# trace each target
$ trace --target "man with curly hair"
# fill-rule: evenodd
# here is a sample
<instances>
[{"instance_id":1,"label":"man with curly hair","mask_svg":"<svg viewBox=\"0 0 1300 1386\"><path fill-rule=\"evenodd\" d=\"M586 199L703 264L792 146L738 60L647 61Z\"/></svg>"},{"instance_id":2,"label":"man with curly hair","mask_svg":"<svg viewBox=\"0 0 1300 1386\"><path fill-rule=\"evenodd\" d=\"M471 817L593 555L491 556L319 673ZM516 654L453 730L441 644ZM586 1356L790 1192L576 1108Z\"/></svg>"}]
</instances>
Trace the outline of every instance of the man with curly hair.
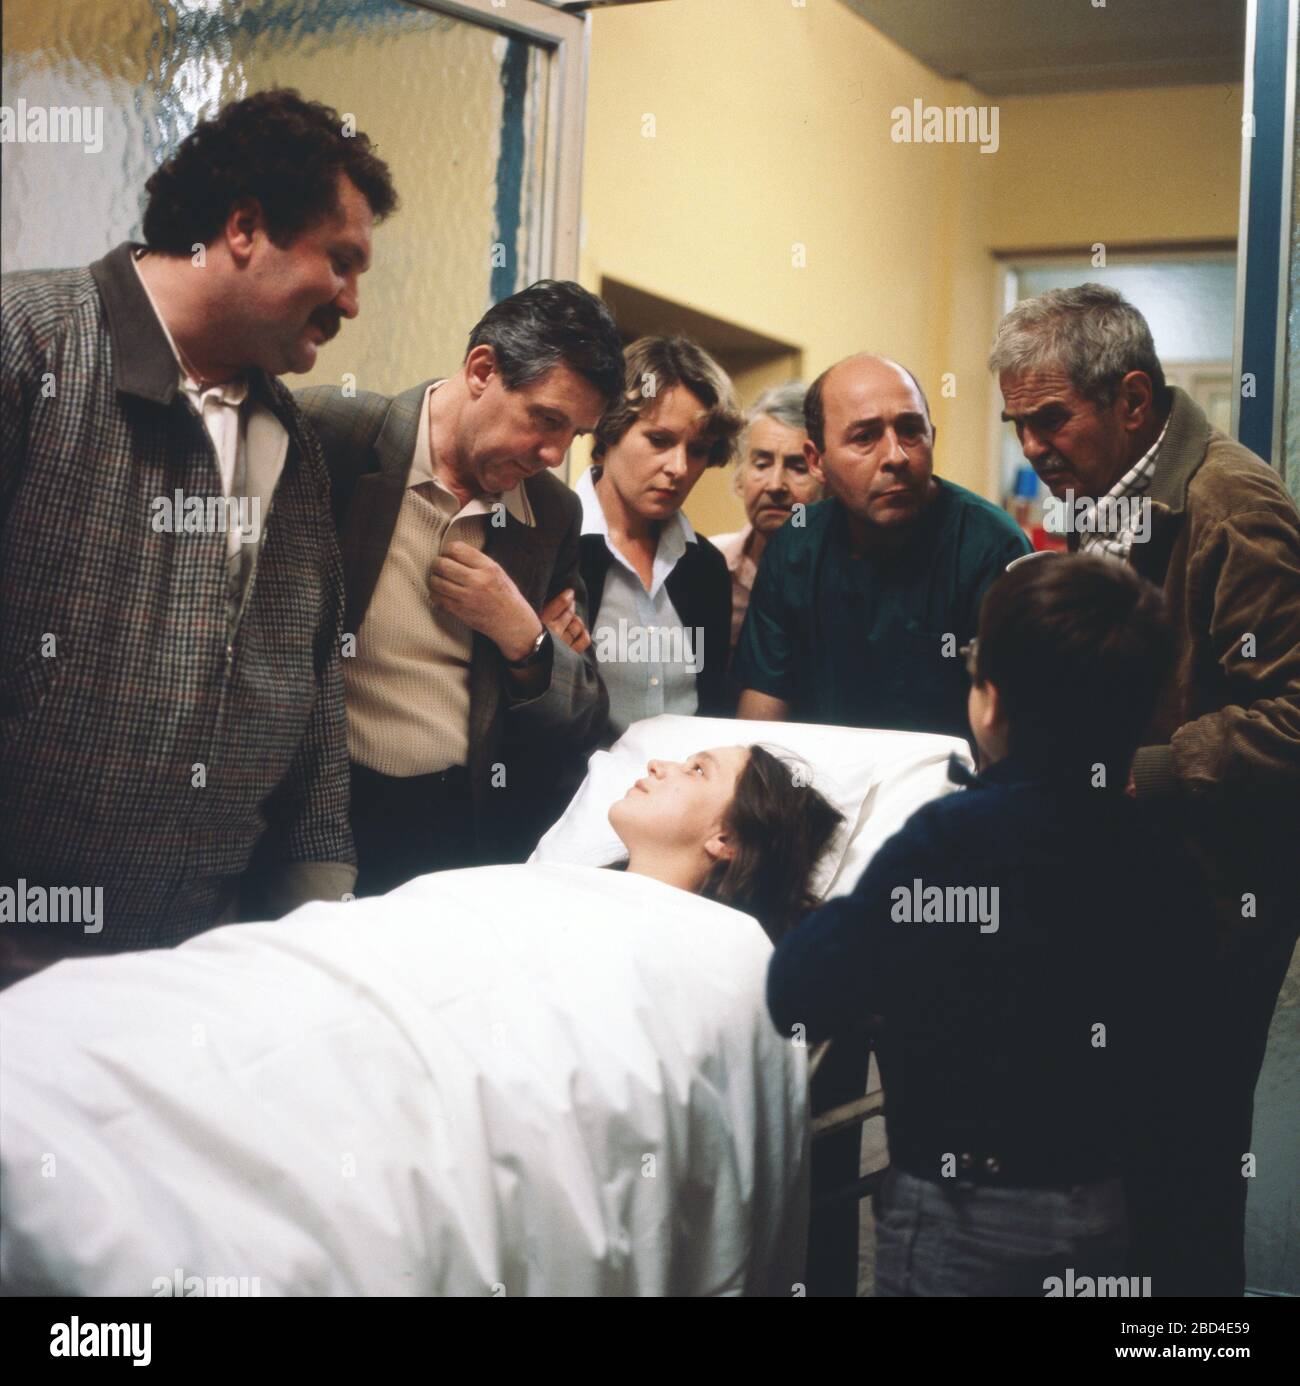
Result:
<instances>
[{"instance_id":1,"label":"man with curly hair","mask_svg":"<svg viewBox=\"0 0 1300 1386\"><path fill-rule=\"evenodd\" d=\"M0 395L0 821L0 884L11 886L20 927L0 931L10 973L87 945L117 949L167 945L254 908L261 917L352 888L355 857L348 822L348 766L340 666L343 583L320 448L278 374L310 370L320 349L358 309L358 279L370 262L372 227L397 205L390 173L362 133L350 131L336 111L284 89L256 93L202 122L148 181L143 245L123 243L89 268L5 275L0 308L4 377ZM76 892L101 892L94 920L69 922L55 906Z\"/></svg>"}]
</instances>

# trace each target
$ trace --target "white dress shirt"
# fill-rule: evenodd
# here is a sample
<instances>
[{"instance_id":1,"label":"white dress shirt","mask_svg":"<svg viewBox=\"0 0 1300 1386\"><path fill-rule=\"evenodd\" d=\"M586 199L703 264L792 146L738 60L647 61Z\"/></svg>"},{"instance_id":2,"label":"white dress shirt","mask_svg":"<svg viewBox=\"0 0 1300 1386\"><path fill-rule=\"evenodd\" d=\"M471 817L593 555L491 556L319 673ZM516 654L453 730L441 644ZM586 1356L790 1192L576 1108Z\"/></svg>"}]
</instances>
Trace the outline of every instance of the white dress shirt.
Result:
<instances>
[{"instance_id":1,"label":"white dress shirt","mask_svg":"<svg viewBox=\"0 0 1300 1386\"><path fill-rule=\"evenodd\" d=\"M595 489L598 466L584 472L575 489L583 507L582 534L601 534L612 556L599 609L590 628L600 672L609 695L611 732L618 737L634 722L663 713L694 715L698 708L695 660L702 656L702 633L685 630L664 584L689 544L697 541L692 525L680 510L662 523L649 589L610 539L607 522Z\"/></svg>"},{"instance_id":2,"label":"white dress shirt","mask_svg":"<svg viewBox=\"0 0 1300 1386\"><path fill-rule=\"evenodd\" d=\"M230 593L230 626L234 626L242 596L246 591L254 569L272 499L287 456L289 435L274 412L258 401L249 401L248 380L243 376L205 388L190 375L166 321L140 269L138 255L131 261L177 362L179 386L203 424L215 451L223 496L243 502L235 524L227 511L225 537Z\"/></svg>"}]
</instances>

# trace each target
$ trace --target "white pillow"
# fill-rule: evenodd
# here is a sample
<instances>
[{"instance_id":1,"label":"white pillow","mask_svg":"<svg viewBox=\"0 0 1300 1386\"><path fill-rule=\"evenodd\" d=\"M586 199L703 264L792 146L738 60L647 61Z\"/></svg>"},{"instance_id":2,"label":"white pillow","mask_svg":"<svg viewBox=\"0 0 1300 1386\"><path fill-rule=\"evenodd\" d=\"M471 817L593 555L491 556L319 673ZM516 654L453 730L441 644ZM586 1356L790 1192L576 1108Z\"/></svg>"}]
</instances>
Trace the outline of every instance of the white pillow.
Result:
<instances>
[{"instance_id":1,"label":"white pillow","mask_svg":"<svg viewBox=\"0 0 1300 1386\"><path fill-rule=\"evenodd\" d=\"M862 735L876 738L870 749L876 758L876 784L862 806L862 812L825 899L850 894L878 849L924 804L957 789L948 776L949 757L954 753L968 770L975 770L970 748L964 739L937 734L869 731L865 732L836 728L845 736Z\"/></svg>"},{"instance_id":2,"label":"white pillow","mask_svg":"<svg viewBox=\"0 0 1300 1386\"><path fill-rule=\"evenodd\" d=\"M704 718L665 714L633 724L609 751L597 751L590 759L586 778L558 822L546 833L529 860L605 866L626 858L626 850L607 820L609 809L644 773L649 759L680 761L701 750L719 746L763 744L778 753L785 751L809 764L813 784L846 819L815 871L811 889L823 899L850 893L878 847L922 804L953 789L946 772L949 754L955 752L968 768L972 763L966 741L948 736L803 724Z\"/></svg>"}]
</instances>

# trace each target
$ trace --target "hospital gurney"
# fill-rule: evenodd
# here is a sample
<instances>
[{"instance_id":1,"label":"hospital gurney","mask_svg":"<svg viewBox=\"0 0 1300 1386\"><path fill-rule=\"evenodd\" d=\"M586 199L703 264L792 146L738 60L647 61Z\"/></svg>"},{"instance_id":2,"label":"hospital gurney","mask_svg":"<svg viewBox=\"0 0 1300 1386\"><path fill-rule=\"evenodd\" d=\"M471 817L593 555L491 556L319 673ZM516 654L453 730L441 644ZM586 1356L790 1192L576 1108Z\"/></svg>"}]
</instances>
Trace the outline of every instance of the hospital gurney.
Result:
<instances>
[{"instance_id":1,"label":"hospital gurney","mask_svg":"<svg viewBox=\"0 0 1300 1386\"><path fill-rule=\"evenodd\" d=\"M787 1294L801 1272L807 1192L806 1055L773 1032L762 1002L769 941L751 917L641 876L572 866L509 866L437 873L374 900L307 905L278 923L217 928L172 950L58 964L0 995L0 1279L7 1293L151 1294L155 1279L256 1278L260 1294Z\"/></svg>"},{"instance_id":2,"label":"hospital gurney","mask_svg":"<svg viewBox=\"0 0 1300 1386\"><path fill-rule=\"evenodd\" d=\"M789 1294L800 1281L807 1213L807 1052L773 1031L763 1001L769 942L750 917L644 878L596 869L604 846L582 831L588 802L600 813L644 771L643 734L658 758L760 738L808 759L846 816L845 833L828 856L820 889L850 890L871 852L917 805L945 790L949 738L663 717L634 727L615 750L636 760L626 781L604 796L630 763L608 752L564 817L570 836L547 835L532 866L438 873L375 900L306 906L281 922L216 929L174 950L60 964L0 995L0 1283L8 1293L154 1294L157 1280L256 1277L261 1294ZM563 862L565 844L586 864Z\"/></svg>"}]
</instances>

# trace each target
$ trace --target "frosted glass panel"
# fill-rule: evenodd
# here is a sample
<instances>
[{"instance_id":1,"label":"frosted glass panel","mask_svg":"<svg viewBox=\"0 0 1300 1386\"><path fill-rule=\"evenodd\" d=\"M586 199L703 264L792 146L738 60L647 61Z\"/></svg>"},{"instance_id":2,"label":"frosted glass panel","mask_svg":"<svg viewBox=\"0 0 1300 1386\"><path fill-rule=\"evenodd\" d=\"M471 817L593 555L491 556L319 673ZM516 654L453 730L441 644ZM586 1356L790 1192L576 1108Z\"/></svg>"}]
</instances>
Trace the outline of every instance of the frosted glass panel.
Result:
<instances>
[{"instance_id":1,"label":"frosted glass panel","mask_svg":"<svg viewBox=\"0 0 1300 1386\"><path fill-rule=\"evenodd\" d=\"M1216 362L1232 359L1236 269L1234 258L1219 260L1164 261L1145 264L1123 264L1097 268L1023 268L1018 271L1018 298L1028 298L1052 288L1069 287L1088 282L1099 283L1119 291L1144 314L1150 326L1158 355L1164 360L1186 362Z\"/></svg>"},{"instance_id":2,"label":"frosted glass panel","mask_svg":"<svg viewBox=\"0 0 1300 1386\"><path fill-rule=\"evenodd\" d=\"M1046 265L1022 265L1010 271L1016 302L1049 290L1099 282L1120 292L1144 314L1152 331L1156 351L1164 364L1190 368L1177 371L1178 382L1195 395L1217 425L1227 430L1230 414L1229 373L1233 354L1236 278L1236 257L1229 256L1170 259L1113 264L1105 267ZM1026 463L1013 431L1008 425L1002 435L1001 475L1004 494L1012 488L1017 473ZM1226 408L1213 409L1212 401L1225 402ZM1201 390L1191 388L1193 380L1201 383Z\"/></svg>"},{"instance_id":3,"label":"frosted glass panel","mask_svg":"<svg viewBox=\"0 0 1300 1386\"><path fill-rule=\"evenodd\" d=\"M67 0L5 0L4 104L12 108L81 108L81 141L6 143L3 150L0 255L5 270L85 265L125 238L139 238L142 189L149 174L205 114L256 89L283 84L353 115L392 167L402 206L375 234L374 268L361 279L361 313L323 353L315 372L290 384L339 382L344 373L355 375L357 387L391 392L458 364L468 329L490 303L547 272L541 261L548 70L545 52L532 44L399 0Z\"/></svg>"}]
</instances>

